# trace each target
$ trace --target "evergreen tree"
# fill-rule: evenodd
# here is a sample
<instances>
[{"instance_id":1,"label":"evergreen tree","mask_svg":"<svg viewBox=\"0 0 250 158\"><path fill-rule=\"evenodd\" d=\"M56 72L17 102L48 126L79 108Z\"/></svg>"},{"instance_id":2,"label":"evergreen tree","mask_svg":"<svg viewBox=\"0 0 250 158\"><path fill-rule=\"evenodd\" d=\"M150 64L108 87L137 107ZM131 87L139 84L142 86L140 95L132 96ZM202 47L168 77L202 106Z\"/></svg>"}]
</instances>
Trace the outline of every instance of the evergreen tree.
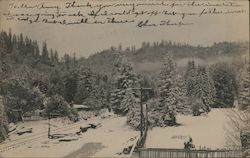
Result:
<instances>
[{"instance_id":1,"label":"evergreen tree","mask_svg":"<svg viewBox=\"0 0 250 158\"><path fill-rule=\"evenodd\" d=\"M210 111L210 108L213 104L216 90L215 89L213 80L204 66L198 66L198 68L196 68L195 63L194 61L189 61L187 67L184 77L185 77L186 96L186 100L185 104L188 104L189 106L192 110L194 115L199 115L201 111L208 112Z\"/></svg>"},{"instance_id":2,"label":"evergreen tree","mask_svg":"<svg viewBox=\"0 0 250 158\"><path fill-rule=\"evenodd\" d=\"M116 65L115 63L115 73L113 76L114 83L112 93L111 91L111 96L110 101L113 109L115 113L121 114L125 114L128 113L130 108L134 106L135 100L136 100L135 95L131 89L137 85L138 83L138 79L137 75L133 70L132 66L129 64L124 62L118 61Z\"/></svg>"},{"instance_id":3,"label":"evergreen tree","mask_svg":"<svg viewBox=\"0 0 250 158\"><path fill-rule=\"evenodd\" d=\"M195 92L194 97L201 100L201 103L204 104L200 106L204 108L203 109L204 111L209 112L210 110L211 105L213 104L215 93L215 88L213 82L208 75L208 72L207 72L205 67L199 66L197 72L196 83L194 89Z\"/></svg>"},{"instance_id":4,"label":"evergreen tree","mask_svg":"<svg viewBox=\"0 0 250 158\"><path fill-rule=\"evenodd\" d=\"M49 52L48 51L46 42L43 43L42 51L42 55L41 56L43 60L43 62L47 63L49 60Z\"/></svg>"},{"instance_id":5,"label":"evergreen tree","mask_svg":"<svg viewBox=\"0 0 250 158\"><path fill-rule=\"evenodd\" d=\"M63 57L63 61L66 67L66 69L70 69L72 61L71 56L67 54L66 53Z\"/></svg>"},{"instance_id":6,"label":"evergreen tree","mask_svg":"<svg viewBox=\"0 0 250 158\"><path fill-rule=\"evenodd\" d=\"M125 110L128 110L127 118L127 123L131 126L137 130L139 130L140 127L141 111L139 103L140 102L138 98L136 98L132 89L127 89L126 94L127 94L123 100L123 103L121 103L128 106L126 107L129 108Z\"/></svg>"},{"instance_id":7,"label":"evergreen tree","mask_svg":"<svg viewBox=\"0 0 250 158\"><path fill-rule=\"evenodd\" d=\"M177 92L175 92L179 94L178 97L179 102L178 103L177 108L176 106L177 113L184 114L190 114L191 112L191 108L189 102L188 104L188 99L186 86L185 81L182 75L178 75L177 78L177 89L176 87Z\"/></svg>"},{"instance_id":8,"label":"evergreen tree","mask_svg":"<svg viewBox=\"0 0 250 158\"><path fill-rule=\"evenodd\" d=\"M55 51L54 54L54 59L57 64L59 61L58 53L56 49Z\"/></svg>"},{"instance_id":9,"label":"evergreen tree","mask_svg":"<svg viewBox=\"0 0 250 158\"><path fill-rule=\"evenodd\" d=\"M33 41L34 51L34 55L37 60L40 56L39 48L37 42L38 41Z\"/></svg>"},{"instance_id":10,"label":"evergreen tree","mask_svg":"<svg viewBox=\"0 0 250 158\"><path fill-rule=\"evenodd\" d=\"M21 55L25 55L25 44L22 32L18 37L18 48L20 52Z\"/></svg>"},{"instance_id":11,"label":"evergreen tree","mask_svg":"<svg viewBox=\"0 0 250 158\"><path fill-rule=\"evenodd\" d=\"M12 36L13 38L12 34L11 29L9 29L8 38L8 43L7 41L8 45L8 53L11 53L12 49Z\"/></svg>"},{"instance_id":12,"label":"evergreen tree","mask_svg":"<svg viewBox=\"0 0 250 158\"><path fill-rule=\"evenodd\" d=\"M78 73L74 70L69 70L69 71L64 77L64 94L63 96L68 103L71 103L74 99L75 96L77 92L77 87Z\"/></svg>"},{"instance_id":13,"label":"evergreen tree","mask_svg":"<svg viewBox=\"0 0 250 158\"><path fill-rule=\"evenodd\" d=\"M53 64L55 61L54 57L54 53L52 49L50 49L50 59Z\"/></svg>"},{"instance_id":14,"label":"evergreen tree","mask_svg":"<svg viewBox=\"0 0 250 158\"><path fill-rule=\"evenodd\" d=\"M8 37L6 33L7 32L1 32L0 35L0 53L1 57L0 55L0 60L3 60L5 57L7 53L8 49L8 45L7 40L8 42Z\"/></svg>"},{"instance_id":15,"label":"evergreen tree","mask_svg":"<svg viewBox=\"0 0 250 158\"><path fill-rule=\"evenodd\" d=\"M235 99L238 92L238 86L236 83L236 72L231 68L229 64L223 63L217 63L219 64L212 65L211 68L210 72L216 91L216 93L213 107L232 107Z\"/></svg>"},{"instance_id":16,"label":"evergreen tree","mask_svg":"<svg viewBox=\"0 0 250 158\"><path fill-rule=\"evenodd\" d=\"M196 73L196 69L194 60L190 61L188 61L187 69L184 77L185 79L186 91L186 95L190 97L194 95L194 89L196 82L195 84Z\"/></svg>"},{"instance_id":17,"label":"evergreen tree","mask_svg":"<svg viewBox=\"0 0 250 158\"><path fill-rule=\"evenodd\" d=\"M91 92L92 92L94 83L94 79L93 72L88 67L84 67L80 69L79 76L77 84L77 88L75 97L74 98L75 102L79 104L82 104L84 100L91 96Z\"/></svg>"},{"instance_id":18,"label":"evergreen tree","mask_svg":"<svg viewBox=\"0 0 250 158\"><path fill-rule=\"evenodd\" d=\"M160 126L172 125L176 124L176 118L175 120L176 114L176 106L178 106L179 100L178 87L176 81L176 72L175 70L176 66L173 60L173 59L172 55L168 54L165 59L163 67L161 70L159 78L159 101L160 103L156 110L160 112L159 117L161 117L160 124Z\"/></svg>"}]
</instances>

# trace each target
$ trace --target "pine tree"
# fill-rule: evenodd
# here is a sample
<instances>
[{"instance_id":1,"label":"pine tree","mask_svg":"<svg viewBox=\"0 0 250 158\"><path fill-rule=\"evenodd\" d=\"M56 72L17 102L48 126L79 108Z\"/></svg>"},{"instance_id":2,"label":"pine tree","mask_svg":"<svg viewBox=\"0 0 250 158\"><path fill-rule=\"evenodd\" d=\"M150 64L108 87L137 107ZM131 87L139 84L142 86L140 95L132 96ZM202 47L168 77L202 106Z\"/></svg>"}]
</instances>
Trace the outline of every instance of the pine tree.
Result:
<instances>
[{"instance_id":1,"label":"pine tree","mask_svg":"<svg viewBox=\"0 0 250 158\"><path fill-rule=\"evenodd\" d=\"M20 52L20 55L24 55L25 53L25 44L22 32L18 37L18 48Z\"/></svg>"},{"instance_id":2,"label":"pine tree","mask_svg":"<svg viewBox=\"0 0 250 158\"><path fill-rule=\"evenodd\" d=\"M1 32L0 35L0 60L3 60L8 50L8 45L7 41L8 37L6 33L5 32Z\"/></svg>"},{"instance_id":3,"label":"pine tree","mask_svg":"<svg viewBox=\"0 0 250 158\"><path fill-rule=\"evenodd\" d=\"M69 72L65 75L64 84L64 97L67 102L70 103L73 101L75 96L77 92L77 88L78 74L75 70L69 70Z\"/></svg>"},{"instance_id":4,"label":"pine tree","mask_svg":"<svg viewBox=\"0 0 250 158\"><path fill-rule=\"evenodd\" d=\"M232 69L230 65L225 63L218 63L216 64L211 66L210 71L211 77L213 81L215 89L216 89L216 93L213 107L232 107L234 102L235 97L238 92L238 87L236 79L236 72Z\"/></svg>"},{"instance_id":5,"label":"pine tree","mask_svg":"<svg viewBox=\"0 0 250 158\"><path fill-rule=\"evenodd\" d=\"M133 70L132 66L126 62L118 61L116 65L115 66L115 73L113 76L114 83L113 85L113 89L111 93L111 97L110 100L112 108L113 109L115 113L121 114L125 114L129 112L130 107L132 107L135 103L135 95L131 89L137 85L138 83L138 79L137 75Z\"/></svg>"},{"instance_id":6,"label":"pine tree","mask_svg":"<svg viewBox=\"0 0 250 158\"><path fill-rule=\"evenodd\" d=\"M77 83L77 90L76 94L74 98L75 102L79 104L82 104L84 100L88 98L90 95L91 97L91 93L93 89L94 83L94 77L92 71L91 72L90 68L89 68L84 67L80 69L78 82Z\"/></svg>"},{"instance_id":7,"label":"pine tree","mask_svg":"<svg viewBox=\"0 0 250 158\"><path fill-rule=\"evenodd\" d=\"M43 61L47 63L49 60L49 52L48 51L46 42L44 42L43 45L42 52L42 56L41 56L43 60Z\"/></svg>"},{"instance_id":8,"label":"pine tree","mask_svg":"<svg viewBox=\"0 0 250 158\"><path fill-rule=\"evenodd\" d=\"M199 65L197 69L194 61L189 61L187 67L186 72L184 76L185 77L186 97L186 103L184 104L188 104L195 114L196 115L202 111L199 110L202 110L209 113L211 105L213 105L216 91L215 88L214 83L211 77L205 67Z\"/></svg>"},{"instance_id":9,"label":"pine tree","mask_svg":"<svg viewBox=\"0 0 250 158\"><path fill-rule=\"evenodd\" d=\"M187 69L184 77L185 78L186 90L186 95L189 96L189 97L194 95L194 87L196 83L195 82L196 73L196 69L194 60L190 61L188 61Z\"/></svg>"},{"instance_id":10,"label":"pine tree","mask_svg":"<svg viewBox=\"0 0 250 158\"><path fill-rule=\"evenodd\" d=\"M140 128L141 111L139 103L139 99L135 97L133 93L134 93L132 89L128 89L126 93L127 94L123 100L123 102L126 102L121 104L127 105L125 110L129 111L128 112L127 117L127 123L131 126L137 130Z\"/></svg>"},{"instance_id":11,"label":"pine tree","mask_svg":"<svg viewBox=\"0 0 250 158\"><path fill-rule=\"evenodd\" d=\"M54 54L54 59L57 64L59 61L58 53L56 49L55 51Z\"/></svg>"},{"instance_id":12,"label":"pine tree","mask_svg":"<svg viewBox=\"0 0 250 158\"><path fill-rule=\"evenodd\" d=\"M34 55L37 60L40 56L39 48L37 42L38 41L33 41L34 51Z\"/></svg>"},{"instance_id":13,"label":"pine tree","mask_svg":"<svg viewBox=\"0 0 250 158\"><path fill-rule=\"evenodd\" d=\"M8 53L11 53L12 49L12 34L11 29L9 29L8 38L8 43L7 41L8 45Z\"/></svg>"},{"instance_id":14,"label":"pine tree","mask_svg":"<svg viewBox=\"0 0 250 158\"><path fill-rule=\"evenodd\" d=\"M160 122L160 126L172 125L176 124L176 118L175 120L176 114L176 106L178 106L179 101L178 90L177 86L176 79L175 63L174 63L172 55L168 54L166 58L165 59L163 68L161 70L159 78L159 101L160 103L156 110L160 112L159 117L161 117Z\"/></svg>"},{"instance_id":15,"label":"pine tree","mask_svg":"<svg viewBox=\"0 0 250 158\"><path fill-rule=\"evenodd\" d=\"M52 49L50 49L50 59L53 64L55 61L54 57L54 53Z\"/></svg>"},{"instance_id":16,"label":"pine tree","mask_svg":"<svg viewBox=\"0 0 250 158\"><path fill-rule=\"evenodd\" d=\"M191 107L189 103L188 104L188 99L186 86L185 81L183 77L184 76L178 75L177 78L177 87L176 89L179 95L178 94L178 99L179 101L177 107L176 106L177 113L184 114L190 114L191 112Z\"/></svg>"},{"instance_id":17,"label":"pine tree","mask_svg":"<svg viewBox=\"0 0 250 158\"><path fill-rule=\"evenodd\" d=\"M215 88L213 82L208 75L208 73L204 67L199 66L197 72L196 83L194 87L195 94L194 95L195 98L200 99L203 105L200 106L204 108L203 109L204 111L209 112L210 110L210 108L213 103L215 95Z\"/></svg>"}]
</instances>

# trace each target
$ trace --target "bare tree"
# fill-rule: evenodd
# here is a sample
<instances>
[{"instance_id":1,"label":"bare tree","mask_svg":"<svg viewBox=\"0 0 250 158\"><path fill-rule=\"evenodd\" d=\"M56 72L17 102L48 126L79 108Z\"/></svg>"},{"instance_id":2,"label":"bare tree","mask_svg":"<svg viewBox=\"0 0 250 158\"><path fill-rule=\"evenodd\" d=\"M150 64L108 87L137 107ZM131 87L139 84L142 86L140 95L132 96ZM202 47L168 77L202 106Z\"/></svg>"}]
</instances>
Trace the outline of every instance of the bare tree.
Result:
<instances>
[{"instance_id":1,"label":"bare tree","mask_svg":"<svg viewBox=\"0 0 250 158\"><path fill-rule=\"evenodd\" d=\"M250 109L242 111L243 110L239 110L235 108L227 112L227 115L229 119L229 128L227 128L227 147L234 148L241 148L241 133L248 131L250 131Z\"/></svg>"}]
</instances>

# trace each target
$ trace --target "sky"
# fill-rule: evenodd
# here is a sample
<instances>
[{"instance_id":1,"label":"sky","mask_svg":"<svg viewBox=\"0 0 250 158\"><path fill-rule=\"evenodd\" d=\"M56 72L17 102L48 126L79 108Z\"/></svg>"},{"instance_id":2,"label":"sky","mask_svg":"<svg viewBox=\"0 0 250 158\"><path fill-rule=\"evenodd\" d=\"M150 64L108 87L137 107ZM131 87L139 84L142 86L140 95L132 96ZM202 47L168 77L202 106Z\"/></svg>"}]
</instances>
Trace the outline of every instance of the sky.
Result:
<instances>
[{"instance_id":1,"label":"sky","mask_svg":"<svg viewBox=\"0 0 250 158\"><path fill-rule=\"evenodd\" d=\"M23 22L11 21L6 21L5 18L1 17L1 30L5 30L7 31L11 28L12 32L17 34L22 33L37 41L41 44L43 40L47 42L49 48L57 49L60 55L66 53L70 54L75 52L78 57L87 57L92 54L108 48L112 46L118 46L120 43L124 48L128 46L135 46L138 48L142 42L151 42L165 40L169 40L186 43L193 45L200 45L207 46L213 44L214 42L229 41L249 41L249 3L247 0L239 2L246 11L246 13L234 15L233 14L214 16L203 16L205 18L193 19L194 25L179 27L147 27L139 28L132 24L114 25L109 24L100 26L101 25L71 25L71 26L47 24L28 24ZM1 9L3 13L7 5L2 2L6 0L2 0Z\"/></svg>"}]
</instances>

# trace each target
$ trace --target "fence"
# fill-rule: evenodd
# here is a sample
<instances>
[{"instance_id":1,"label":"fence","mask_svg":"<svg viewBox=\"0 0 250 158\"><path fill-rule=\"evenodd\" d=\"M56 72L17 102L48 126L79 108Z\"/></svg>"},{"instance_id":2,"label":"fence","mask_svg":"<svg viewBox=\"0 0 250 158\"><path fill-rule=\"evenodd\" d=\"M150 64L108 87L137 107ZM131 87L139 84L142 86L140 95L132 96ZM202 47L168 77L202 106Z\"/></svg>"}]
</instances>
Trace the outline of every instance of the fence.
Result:
<instances>
[{"instance_id":1,"label":"fence","mask_svg":"<svg viewBox=\"0 0 250 158\"><path fill-rule=\"evenodd\" d=\"M29 117L23 117L23 121L36 121L48 119L43 117L37 116L31 116Z\"/></svg>"},{"instance_id":2,"label":"fence","mask_svg":"<svg viewBox=\"0 0 250 158\"><path fill-rule=\"evenodd\" d=\"M170 149L152 148L143 148L139 150L139 158L241 158L242 156L242 151L240 150L195 150L177 149Z\"/></svg>"}]
</instances>

